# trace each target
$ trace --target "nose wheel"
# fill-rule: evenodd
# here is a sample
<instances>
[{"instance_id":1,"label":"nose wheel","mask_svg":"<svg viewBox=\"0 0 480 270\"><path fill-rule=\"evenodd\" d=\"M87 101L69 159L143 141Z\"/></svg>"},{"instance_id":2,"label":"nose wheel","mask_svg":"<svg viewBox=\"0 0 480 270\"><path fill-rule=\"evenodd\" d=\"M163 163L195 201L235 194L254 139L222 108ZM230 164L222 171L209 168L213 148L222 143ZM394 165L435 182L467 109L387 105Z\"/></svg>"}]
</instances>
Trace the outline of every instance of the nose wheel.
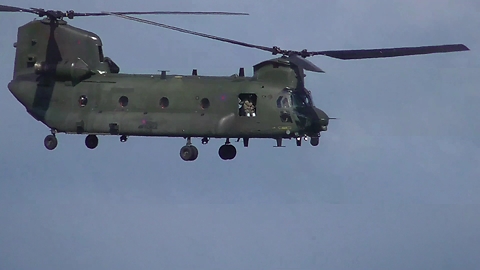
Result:
<instances>
[{"instance_id":1,"label":"nose wheel","mask_svg":"<svg viewBox=\"0 0 480 270\"><path fill-rule=\"evenodd\" d=\"M314 146L318 146L319 144L319 139L321 138L317 137L311 137L310 142L311 145Z\"/></svg>"}]
</instances>

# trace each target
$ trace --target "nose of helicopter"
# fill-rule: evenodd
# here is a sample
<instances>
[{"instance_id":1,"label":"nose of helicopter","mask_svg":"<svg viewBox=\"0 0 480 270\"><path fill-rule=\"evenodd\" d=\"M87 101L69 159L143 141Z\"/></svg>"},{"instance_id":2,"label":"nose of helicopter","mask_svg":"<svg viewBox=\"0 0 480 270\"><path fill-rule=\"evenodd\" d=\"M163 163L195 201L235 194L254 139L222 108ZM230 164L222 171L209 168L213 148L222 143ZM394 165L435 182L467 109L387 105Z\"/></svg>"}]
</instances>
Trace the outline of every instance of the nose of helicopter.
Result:
<instances>
[{"instance_id":1,"label":"nose of helicopter","mask_svg":"<svg viewBox=\"0 0 480 270\"><path fill-rule=\"evenodd\" d=\"M329 116L322 110L316 107L314 107L315 117L314 115L313 124L315 131L321 132L322 131L327 131L327 129L329 122Z\"/></svg>"}]
</instances>

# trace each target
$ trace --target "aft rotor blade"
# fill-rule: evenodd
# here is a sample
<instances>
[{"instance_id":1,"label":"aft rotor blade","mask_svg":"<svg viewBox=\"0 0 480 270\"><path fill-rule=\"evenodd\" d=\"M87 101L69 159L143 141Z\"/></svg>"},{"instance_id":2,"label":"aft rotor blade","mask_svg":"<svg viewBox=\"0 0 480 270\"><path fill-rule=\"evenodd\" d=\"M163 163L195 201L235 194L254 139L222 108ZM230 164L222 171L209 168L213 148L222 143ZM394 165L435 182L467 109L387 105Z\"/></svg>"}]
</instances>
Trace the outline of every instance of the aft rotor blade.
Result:
<instances>
[{"instance_id":1,"label":"aft rotor blade","mask_svg":"<svg viewBox=\"0 0 480 270\"><path fill-rule=\"evenodd\" d=\"M276 48L273 48L262 46L251 44L230 39L215 36L189 30L156 22L126 15L123 15L110 12L105 12L103 13L107 13L111 15L130 20L139 22L169 29L185 33L203 37L215 40L229 43L247 47L254 48L274 53Z\"/></svg>"},{"instance_id":2,"label":"aft rotor blade","mask_svg":"<svg viewBox=\"0 0 480 270\"><path fill-rule=\"evenodd\" d=\"M0 12L26 12L36 14L42 16L49 16L58 19L65 17L72 19L75 17L96 16L106 16L112 14L105 12L95 12L85 13L75 12L72 10L66 12L50 10L46 10L39 8L32 8L30 9L4 5L0 5ZM234 12L206 11L149 11L145 12L141 11L128 11L124 12L111 12L111 13L123 15L130 14L135 14L139 15L148 14L171 15L250 15L247 13Z\"/></svg>"},{"instance_id":3,"label":"aft rotor blade","mask_svg":"<svg viewBox=\"0 0 480 270\"><path fill-rule=\"evenodd\" d=\"M388 48L380 49L352 50L333 50L329 51L309 52L307 56L321 55L344 60L362 59L375 58L382 58L403 56L416 55L420 55L438 53L443 53L463 51L467 51L470 49L462 44L452 44L448 45L427 46L415 47Z\"/></svg>"},{"instance_id":4,"label":"aft rotor blade","mask_svg":"<svg viewBox=\"0 0 480 270\"><path fill-rule=\"evenodd\" d=\"M13 7L15 6L0 5L0 12L26 12L30 13L37 14L37 12L33 10L25 8Z\"/></svg>"},{"instance_id":5,"label":"aft rotor blade","mask_svg":"<svg viewBox=\"0 0 480 270\"><path fill-rule=\"evenodd\" d=\"M150 14L165 15L249 15L248 13L228 12L210 12L204 11L206 12L200 11L201 12L175 11L150 11L148 12L105 12L83 13L78 13L76 12L72 15L77 16L102 16L111 15L111 13L119 15L146 15Z\"/></svg>"}]
</instances>

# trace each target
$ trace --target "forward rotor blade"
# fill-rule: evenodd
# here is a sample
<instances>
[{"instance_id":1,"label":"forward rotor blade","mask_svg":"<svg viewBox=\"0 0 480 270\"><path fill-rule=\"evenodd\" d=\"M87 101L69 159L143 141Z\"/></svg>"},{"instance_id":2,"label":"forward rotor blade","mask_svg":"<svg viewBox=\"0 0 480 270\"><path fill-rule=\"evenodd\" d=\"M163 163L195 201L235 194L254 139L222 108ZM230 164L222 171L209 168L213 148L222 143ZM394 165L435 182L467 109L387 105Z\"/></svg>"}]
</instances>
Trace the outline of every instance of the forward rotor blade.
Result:
<instances>
[{"instance_id":1,"label":"forward rotor blade","mask_svg":"<svg viewBox=\"0 0 480 270\"><path fill-rule=\"evenodd\" d=\"M0 12L26 12L28 13L37 14L37 12L33 10L29 9L16 7L3 5L0 5Z\"/></svg>"},{"instance_id":2,"label":"forward rotor blade","mask_svg":"<svg viewBox=\"0 0 480 270\"><path fill-rule=\"evenodd\" d=\"M208 38L219 41L226 42L233 44L262 50L270 52L274 54L279 53L287 53L287 51L282 51L275 47L271 47L261 46L243 42L238 41L215 36L188 30L176 27L155 22L147 20L125 15L110 13L111 15L119 17L126 19L148 24L165 28L181 32L203 37ZM302 68L306 70L317 72L324 73L324 71L309 61L303 58L298 57L297 52L291 52L287 60Z\"/></svg>"},{"instance_id":3,"label":"forward rotor blade","mask_svg":"<svg viewBox=\"0 0 480 270\"><path fill-rule=\"evenodd\" d=\"M192 31L177 27L159 23L148 20L138 18L126 15L123 15L110 12L102 12L111 15L130 20L139 22L169 29L185 33L203 37L219 41L226 42L246 47L254 48L274 53L276 48L273 48L262 46L251 44L230 39L215 36L198 32Z\"/></svg>"},{"instance_id":4,"label":"forward rotor blade","mask_svg":"<svg viewBox=\"0 0 480 270\"><path fill-rule=\"evenodd\" d=\"M345 60L361 59L374 58L382 58L403 56L416 55L420 55L438 53L443 53L463 51L467 51L470 49L462 44L452 44L450 45L427 46L415 47L387 48L381 49L353 50L333 50L329 51L309 52L308 56L322 55L334 58Z\"/></svg>"},{"instance_id":5,"label":"forward rotor blade","mask_svg":"<svg viewBox=\"0 0 480 270\"><path fill-rule=\"evenodd\" d=\"M106 12L84 13L79 13L75 12L73 16L104 16L113 14L122 15L129 15L127 14L135 15L133 14L140 15L150 14L169 15L249 15L248 13L226 12L192 12L184 11L186 12L180 11L151 11L149 12Z\"/></svg>"},{"instance_id":6,"label":"forward rotor blade","mask_svg":"<svg viewBox=\"0 0 480 270\"><path fill-rule=\"evenodd\" d=\"M340 50L318 51L310 52L306 50L299 51L287 50L283 50L275 46L271 47L262 46L239 41L188 30L181 28L159 23L152 21L135 17L109 12L101 12L114 16L130 20L152 25L185 33L242 46L270 52L274 55L281 54L288 56L290 58L291 62L309 71L323 72L321 69L305 59L307 57L321 55L344 60L375 58L380 58L415 55L464 51L470 50L464 44L459 44L413 47L390 48L378 49L346 50Z\"/></svg>"},{"instance_id":7,"label":"forward rotor blade","mask_svg":"<svg viewBox=\"0 0 480 270\"><path fill-rule=\"evenodd\" d=\"M324 71L314 64L308 60L304 58L299 57L297 54L292 54L286 59L288 60L294 64L306 70L320 73L324 73Z\"/></svg>"}]
</instances>

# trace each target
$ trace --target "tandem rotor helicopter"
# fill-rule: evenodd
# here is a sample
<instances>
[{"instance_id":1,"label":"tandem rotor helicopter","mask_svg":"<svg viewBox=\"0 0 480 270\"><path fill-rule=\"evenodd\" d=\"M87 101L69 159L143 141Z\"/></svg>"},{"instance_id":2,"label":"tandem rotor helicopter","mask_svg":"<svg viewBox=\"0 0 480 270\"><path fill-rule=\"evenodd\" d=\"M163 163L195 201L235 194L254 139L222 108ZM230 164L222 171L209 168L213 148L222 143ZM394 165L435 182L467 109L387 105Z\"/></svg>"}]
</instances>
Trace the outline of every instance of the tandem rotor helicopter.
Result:
<instances>
[{"instance_id":1,"label":"tandem rotor helicopter","mask_svg":"<svg viewBox=\"0 0 480 270\"><path fill-rule=\"evenodd\" d=\"M192 138L201 138L202 144L207 144L211 138L225 139L225 144L220 147L218 153L222 160L232 160L236 155L236 148L231 144L230 139L243 140L244 147L248 147L249 139L258 138L276 139L276 147L282 147L282 139L295 139L297 146L301 146L302 139L309 140L312 146L318 146L321 132L325 132L332 118L313 104L311 93L304 85L305 71L324 72L305 58L320 55L344 60L388 57L464 51L469 50L464 44L359 50L297 51L256 45L205 34L130 16L136 14L192 14L249 15L244 13L216 12L109 12L87 13L68 12L0 5L0 12L22 12L36 14L44 19L34 20L18 28L13 78L8 85L9 90L26 109L30 115L51 129L51 134L45 137L44 144L49 151L57 147L56 133L86 134L85 144L90 150L98 146L98 135L117 135L123 143L130 136L178 137L186 139L186 145L181 148L180 155L184 161L197 160L198 150L192 143ZM113 16L242 46L263 50L279 56L253 65L253 77L246 77L242 67L237 74L230 76L199 76L194 69L191 75L168 75L163 70L161 74L122 74L116 63L104 55L102 41L95 33L69 25L64 19L69 17L104 16Z\"/></svg>"}]
</instances>

